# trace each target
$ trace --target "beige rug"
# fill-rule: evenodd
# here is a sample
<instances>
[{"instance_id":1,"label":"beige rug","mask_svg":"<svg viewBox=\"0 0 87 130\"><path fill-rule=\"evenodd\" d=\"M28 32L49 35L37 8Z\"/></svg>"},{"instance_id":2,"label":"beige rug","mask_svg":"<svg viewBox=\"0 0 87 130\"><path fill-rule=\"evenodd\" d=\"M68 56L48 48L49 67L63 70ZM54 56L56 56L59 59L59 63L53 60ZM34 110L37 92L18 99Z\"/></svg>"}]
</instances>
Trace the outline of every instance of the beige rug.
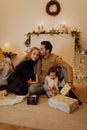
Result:
<instances>
[{"instance_id":1,"label":"beige rug","mask_svg":"<svg viewBox=\"0 0 87 130\"><path fill-rule=\"evenodd\" d=\"M70 114L68 114L59 110L57 110L53 108L49 107L47 98L44 98L44 96L41 96L39 100L39 101L38 105L27 105L26 99L23 103L22 101L22 103L10 106L6 106L0 107L0 122L2 123L6 123L15 125L24 126L26 127L46 130L87 130L87 105L86 103L80 106L79 107L77 110Z\"/></svg>"},{"instance_id":2,"label":"beige rug","mask_svg":"<svg viewBox=\"0 0 87 130\"><path fill-rule=\"evenodd\" d=\"M27 127L24 127L16 125L12 125L8 124L0 123L0 130L38 130L36 129L31 128Z\"/></svg>"}]
</instances>

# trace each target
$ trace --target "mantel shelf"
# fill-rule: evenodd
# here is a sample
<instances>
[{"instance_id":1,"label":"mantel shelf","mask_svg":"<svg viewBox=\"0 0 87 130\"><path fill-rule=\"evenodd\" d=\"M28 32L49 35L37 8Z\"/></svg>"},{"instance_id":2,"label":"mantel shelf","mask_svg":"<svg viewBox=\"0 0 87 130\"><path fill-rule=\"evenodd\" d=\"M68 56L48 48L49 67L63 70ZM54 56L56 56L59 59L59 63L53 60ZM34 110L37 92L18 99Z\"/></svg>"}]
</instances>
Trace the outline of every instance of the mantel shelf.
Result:
<instances>
[{"instance_id":1,"label":"mantel shelf","mask_svg":"<svg viewBox=\"0 0 87 130\"><path fill-rule=\"evenodd\" d=\"M38 36L42 34L49 34L51 36L56 35L54 34L58 35L67 34L68 36L68 34L72 36L75 40L75 50L78 51L76 50L80 51L81 50L80 37L80 33L82 32L80 32L75 29L70 31L69 29L68 31L68 29L65 25L64 28L60 29L56 29L52 28L51 30L47 31L43 29L38 28L38 31L33 30L32 32L27 32L29 33L25 34L26 38L27 38L24 43L25 43L26 47L28 47L31 43L31 36L33 35L37 35Z\"/></svg>"}]
</instances>

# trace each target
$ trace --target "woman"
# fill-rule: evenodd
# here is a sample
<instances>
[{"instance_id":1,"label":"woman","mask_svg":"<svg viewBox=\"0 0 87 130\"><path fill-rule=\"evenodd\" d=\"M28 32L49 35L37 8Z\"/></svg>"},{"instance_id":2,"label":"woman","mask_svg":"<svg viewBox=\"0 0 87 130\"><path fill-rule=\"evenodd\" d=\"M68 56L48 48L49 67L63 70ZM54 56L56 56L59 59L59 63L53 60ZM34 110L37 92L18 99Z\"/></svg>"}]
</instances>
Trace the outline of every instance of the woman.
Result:
<instances>
[{"instance_id":1,"label":"woman","mask_svg":"<svg viewBox=\"0 0 87 130\"><path fill-rule=\"evenodd\" d=\"M9 76L7 80L8 84L3 86L0 86L0 90L4 90L4 89L8 91L6 92L10 92L13 93L17 95L25 95L29 92L28 91L29 84L36 83L35 79L36 80L34 71L34 67L36 63L39 58L40 52L38 48L37 47L33 47L30 52L30 59L23 61L17 66L16 67L14 70L14 72L12 72L10 76Z\"/></svg>"}]
</instances>

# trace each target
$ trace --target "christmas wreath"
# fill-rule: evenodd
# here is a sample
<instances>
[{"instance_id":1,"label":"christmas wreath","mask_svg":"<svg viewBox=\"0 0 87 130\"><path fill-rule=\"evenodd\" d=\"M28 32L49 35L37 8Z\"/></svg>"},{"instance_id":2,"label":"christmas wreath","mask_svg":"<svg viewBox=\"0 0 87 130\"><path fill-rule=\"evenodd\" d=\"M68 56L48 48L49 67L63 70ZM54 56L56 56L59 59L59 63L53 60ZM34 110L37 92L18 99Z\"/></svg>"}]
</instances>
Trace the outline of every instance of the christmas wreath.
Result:
<instances>
[{"instance_id":1,"label":"christmas wreath","mask_svg":"<svg viewBox=\"0 0 87 130\"><path fill-rule=\"evenodd\" d=\"M52 0L48 2L46 6L46 11L49 15L54 16L58 15L58 14L60 11L61 10L59 2L55 0ZM51 7L53 6L54 4L56 6L56 10L55 11L51 11L50 8Z\"/></svg>"}]
</instances>

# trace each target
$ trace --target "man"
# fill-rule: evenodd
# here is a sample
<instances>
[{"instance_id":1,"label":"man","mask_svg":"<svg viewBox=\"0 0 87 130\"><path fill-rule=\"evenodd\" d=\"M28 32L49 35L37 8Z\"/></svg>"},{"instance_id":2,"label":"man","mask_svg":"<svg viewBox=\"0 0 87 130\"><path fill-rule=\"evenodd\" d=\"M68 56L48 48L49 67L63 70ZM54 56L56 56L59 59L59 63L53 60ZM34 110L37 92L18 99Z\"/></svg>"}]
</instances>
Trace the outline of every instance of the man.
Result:
<instances>
[{"instance_id":1,"label":"man","mask_svg":"<svg viewBox=\"0 0 87 130\"><path fill-rule=\"evenodd\" d=\"M60 70L62 70L60 76L61 79L64 78L65 82L72 82L73 78L73 72L72 67L61 58L57 55L53 53L52 52L52 48L53 48L52 44L48 41L42 41L40 46L40 50L41 56L37 64L37 72L36 72L38 76L38 83L36 84L32 84L29 88L30 93L40 94L44 92L43 87L43 85L45 78L47 75L49 68L53 67L51 66L57 66L55 65L60 66L61 66L62 69Z\"/></svg>"}]
</instances>

